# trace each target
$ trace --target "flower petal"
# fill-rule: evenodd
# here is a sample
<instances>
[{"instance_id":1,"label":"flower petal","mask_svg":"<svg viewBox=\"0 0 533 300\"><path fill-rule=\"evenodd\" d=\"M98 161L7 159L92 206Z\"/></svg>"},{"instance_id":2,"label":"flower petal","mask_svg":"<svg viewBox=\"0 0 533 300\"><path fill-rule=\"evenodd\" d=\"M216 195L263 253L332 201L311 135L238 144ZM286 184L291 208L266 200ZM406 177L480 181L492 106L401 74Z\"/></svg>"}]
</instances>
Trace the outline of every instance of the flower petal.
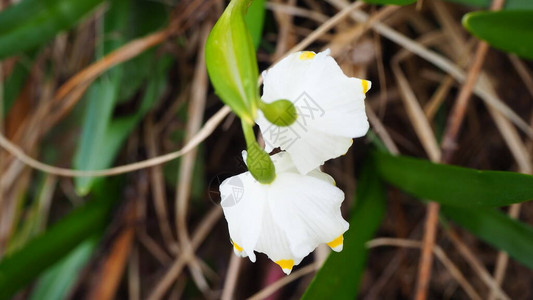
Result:
<instances>
[{"instance_id":1,"label":"flower petal","mask_svg":"<svg viewBox=\"0 0 533 300\"><path fill-rule=\"evenodd\" d=\"M343 235L340 235L340 236L336 238L330 242L327 243L328 247L329 245L333 251L337 252L341 252L343 249L343 245L344 239Z\"/></svg>"},{"instance_id":2,"label":"flower petal","mask_svg":"<svg viewBox=\"0 0 533 300\"><path fill-rule=\"evenodd\" d=\"M294 162L298 170L302 174L306 174L321 165L327 160L341 156L345 154L351 146L353 142L351 138L330 135L317 131L312 138L303 138L293 143L287 150Z\"/></svg>"},{"instance_id":3,"label":"flower petal","mask_svg":"<svg viewBox=\"0 0 533 300\"><path fill-rule=\"evenodd\" d=\"M264 253L273 261L279 265L286 274L290 274L291 271L294 265L298 265L304 257L297 257L292 253L289 241L284 231L274 220L272 213L272 209L269 204L267 204L268 208L265 208L265 213L263 217L262 232L256 246L256 251Z\"/></svg>"},{"instance_id":4,"label":"flower petal","mask_svg":"<svg viewBox=\"0 0 533 300\"><path fill-rule=\"evenodd\" d=\"M228 225L231 240L243 250L238 252L239 255L244 250L243 255L248 255L254 263L256 259L254 250L260 235L262 227L263 210L266 202L266 198L265 187L256 181L248 171L239 175L228 178L220 185L220 189L222 201L221 203Z\"/></svg>"},{"instance_id":5,"label":"flower petal","mask_svg":"<svg viewBox=\"0 0 533 300\"><path fill-rule=\"evenodd\" d=\"M273 183L267 200L271 206L274 220L285 233L290 243L291 249L295 256L304 257L316 248L319 244L331 242L346 231L350 225L341 217L340 206L344 198L344 193L338 188L323 180L309 176L287 173L278 175L278 179Z\"/></svg>"},{"instance_id":6,"label":"flower petal","mask_svg":"<svg viewBox=\"0 0 533 300\"><path fill-rule=\"evenodd\" d=\"M307 173L330 159L335 158L345 153L351 145L351 139L365 135L369 128L369 124L366 116L364 98L371 85L369 81L347 77L339 66L326 50L313 56L306 52L299 52L290 55L263 74L265 79L262 100L266 102L271 102L280 99L287 99L293 102L298 114L296 122L290 126L280 127L270 123L260 111L255 122L260 126L268 152L277 147L290 153L298 170L303 174Z\"/></svg>"}]
</instances>

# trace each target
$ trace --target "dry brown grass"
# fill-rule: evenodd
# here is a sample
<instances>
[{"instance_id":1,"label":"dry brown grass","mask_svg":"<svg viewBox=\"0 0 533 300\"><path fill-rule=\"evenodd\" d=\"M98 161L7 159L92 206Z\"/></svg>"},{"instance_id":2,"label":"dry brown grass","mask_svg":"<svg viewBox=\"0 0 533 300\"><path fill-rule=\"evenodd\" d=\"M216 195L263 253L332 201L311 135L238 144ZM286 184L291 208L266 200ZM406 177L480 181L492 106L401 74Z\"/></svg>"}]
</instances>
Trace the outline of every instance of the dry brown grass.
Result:
<instances>
[{"instance_id":1,"label":"dry brown grass","mask_svg":"<svg viewBox=\"0 0 533 300\"><path fill-rule=\"evenodd\" d=\"M256 264L233 257L220 207L211 202L213 186L208 186L219 173L235 174L244 171L238 161L244 143L237 123L230 116L224 125L220 125L229 113L209 88L202 49L208 32L223 9L223 1L187 0L177 5L168 28L131 42L97 62L88 63L93 50L78 46L100 38L93 35L97 14L67 34L68 39L59 36L35 61L16 106L1 123L0 152L0 257L25 215L21 195L33 186L37 169L49 174L45 203L52 207L41 212L45 219L54 218L70 207L61 199L80 200L73 196L71 178L60 179L57 185L55 176L105 176L128 173L122 208L116 211L116 220L107 232L104 241L78 283L72 297L90 294L99 299L157 299L170 298L277 299L296 298L301 295L318 266L310 257L288 277L283 277L275 265L260 256ZM377 8L358 2L352 4L346 0L268 1L268 24L258 56L261 69L266 68L289 52L307 49L318 51L329 47L346 73L374 81L367 99L369 118L374 131L391 151L476 168L531 172L533 78L530 63L483 46L470 47L469 36L460 25L460 18L468 9L438 0L419 2L419 6ZM531 272L459 229L438 230L438 205L429 203L426 222L425 206L391 188L387 216L377 235L393 238L374 240L360 294L365 299L430 299L438 298L470 299L527 299L533 295L533 276ZM150 47L175 55L175 65L168 79L174 83L158 105L131 136L117 163L120 167L94 172L83 172L69 169L77 132L57 124L69 116L93 80L110 68L132 58ZM347 194L345 212L353 203L357 169L364 154L365 140L361 138L341 162L328 163L325 167ZM173 184L166 182L162 164L180 157L178 181ZM43 146L51 141L61 155L56 167L42 163ZM533 223L533 205L511 208L510 215ZM200 162L202 169L203 190L198 196L193 192L195 166ZM43 73L46 64L69 66L50 78ZM11 62L5 61L0 69L0 78L9 75ZM177 131L186 135L183 143L176 143L172 137ZM180 113L186 105L186 118ZM440 263L431 262L434 254ZM405 251L413 247L422 251ZM447 111L451 119L446 123Z\"/></svg>"}]
</instances>

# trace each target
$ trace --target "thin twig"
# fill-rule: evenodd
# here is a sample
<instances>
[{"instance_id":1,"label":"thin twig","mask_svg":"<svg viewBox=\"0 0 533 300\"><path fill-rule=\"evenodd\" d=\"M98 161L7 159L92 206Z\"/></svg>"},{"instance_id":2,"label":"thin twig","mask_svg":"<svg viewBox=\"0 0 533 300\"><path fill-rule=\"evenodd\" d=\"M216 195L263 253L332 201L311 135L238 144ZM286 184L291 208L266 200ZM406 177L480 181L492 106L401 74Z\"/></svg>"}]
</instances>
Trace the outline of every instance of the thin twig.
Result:
<instances>
[{"instance_id":1,"label":"thin twig","mask_svg":"<svg viewBox=\"0 0 533 300\"><path fill-rule=\"evenodd\" d=\"M371 27L383 36L392 41L398 44L421 57L446 72L460 82L464 82L466 76L462 70L448 59L435 52L428 49L388 26L380 22L375 22ZM530 137L533 138L533 128L521 118L500 99L494 95L487 92L479 84L475 86L475 94L482 98L486 103L499 111L512 121L518 127ZM350 15L353 19L359 22L366 22L369 17L366 13L359 11L352 11ZM344 9L351 4L346 0L326 0L339 9Z\"/></svg>"},{"instance_id":2,"label":"thin twig","mask_svg":"<svg viewBox=\"0 0 533 300\"><path fill-rule=\"evenodd\" d=\"M433 253L435 248L435 244L437 232L437 228L440 205L435 202L429 202L427 206L422 248L421 249L421 256L419 262L418 274L417 279L415 295L415 300L422 300L427 299L427 293L429 285L429 280L431 276L431 272L433 260Z\"/></svg>"},{"instance_id":3,"label":"thin twig","mask_svg":"<svg viewBox=\"0 0 533 300\"><path fill-rule=\"evenodd\" d=\"M522 60L515 55L513 54L509 54L508 56L511 62L524 83L524 84L531 96L532 98L533 96L533 77L529 71L527 67Z\"/></svg>"},{"instance_id":4,"label":"thin twig","mask_svg":"<svg viewBox=\"0 0 533 300\"><path fill-rule=\"evenodd\" d=\"M191 248L186 248L172 264L167 272L157 284L150 294L147 300L157 300L162 298L178 277L186 263L190 258L192 254L191 252L196 250L204 239L205 239L213 227L222 215L222 210L218 205L212 209L202 221L194 233L191 244Z\"/></svg>"},{"instance_id":5,"label":"thin twig","mask_svg":"<svg viewBox=\"0 0 533 300\"><path fill-rule=\"evenodd\" d=\"M388 150L393 154L397 155L399 154L399 150L383 124L373 110L368 104L366 107L366 112L373 129L376 133L381 139L384 143Z\"/></svg>"},{"instance_id":6,"label":"thin twig","mask_svg":"<svg viewBox=\"0 0 533 300\"><path fill-rule=\"evenodd\" d=\"M271 295L278 290L284 286L302 277L315 271L319 268L319 264L311 264L297 271L292 273L288 276L285 276L280 279L252 296L247 300L259 300L264 299Z\"/></svg>"},{"instance_id":7,"label":"thin twig","mask_svg":"<svg viewBox=\"0 0 533 300\"><path fill-rule=\"evenodd\" d=\"M352 45L357 42L358 39L371 28L372 24L384 19L389 16L400 8L399 6L386 6L371 15L366 22L356 24L351 27L336 34L333 38L323 49L330 48L332 56L337 56L340 54L345 53L346 46Z\"/></svg>"},{"instance_id":8,"label":"thin twig","mask_svg":"<svg viewBox=\"0 0 533 300\"><path fill-rule=\"evenodd\" d=\"M175 193L175 206L176 230L178 234L178 238L182 251L187 251L192 254L187 257L187 263L195 283L205 296L210 295L210 289L192 249L191 242L188 231L187 218L188 207L192 182L192 177L197 154L197 149L195 148L183 156L180 162L177 179ZM191 98L188 109L188 119L185 131L185 140L188 141L194 138L195 134L200 130L204 112L208 89L208 81L204 55L199 55L196 63L196 67L191 90ZM210 22L205 24L201 30L200 49L199 53L204 53L205 45L211 26Z\"/></svg>"},{"instance_id":9,"label":"thin twig","mask_svg":"<svg viewBox=\"0 0 533 300\"><path fill-rule=\"evenodd\" d=\"M238 280L239 271L241 266L242 261L241 257L235 255L232 250L230 256L230 263L228 269L226 273L226 278L221 298L223 300L229 300L234 299L234 293Z\"/></svg>"},{"instance_id":10,"label":"thin twig","mask_svg":"<svg viewBox=\"0 0 533 300\"><path fill-rule=\"evenodd\" d=\"M274 15L279 24L279 31L277 35L277 40L275 53L273 55L273 59L275 60L280 58L282 54L286 52L288 48L294 44L295 38L293 32L293 15L291 14L282 13L281 11L274 11ZM288 0L288 5L294 7L296 3L296 0ZM278 2L282 3L282 0L272 0Z\"/></svg>"},{"instance_id":11,"label":"thin twig","mask_svg":"<svg viewBox=\"0 0 533 300\"><path fill-rule=\"evenodd\" d=\"M384 60L383 59L383 50L381 45L380 36L374 31L373 36L374 46L376 50L376 57L378 73L380 92L378 114L381 119L385 114L386 110L387 98L387 86Z\"/></svg>"},{"instance_id":12,"label":"thin twig","mask_svg":"<svg viewBox=\"0 0 533 300\"><path fill-rule=\"evenodd\" d=\"M134 245L129 258L128 269L128 300L141 300L141 278L139 264L139 253L138 246Z\"/></svg>"},{"instance_id":13,"label":"thin twig","mask_svg":"<svg viewBox=\"0 0 533 300\"><path fill-rule=\"evenodd\" d=\"M488 109L497 126L519 166L520 171L524 173L531 173L532 169L531 164L531 157L520 137L512 125L500 112L489 106ZM451 19L450 14L444 5L439 1L435 1L431 3L434 10L439 12L438 16L443 22L450 35L451 40L455 43L453 49L456 49L458 59L465 56L461 55L465 50L464 41L460 33L459 29ZM506 252L500 251L497 258L494 274L495 280L500 286L503 281L507 264L509 258ZM525 75L523 66L516 57L509 55L511 61L527 85L528 81L527 71ZM490 83L488 76L481 74L479 81L480 85L484 86L484 89L496 96L496 92ZM520 204L515 204L510 207L509 214L512 218L517 218L520 211ZM495 299L497 294L493 288L489 295L488 299ZM533 82L529 76L529 84Z\"/></svg>"},{"instance_id":14,"label":"thin twig","mask_svg":"<svg viewBox=\"0 0 533 300\"><path fill-rule=\"evenodd\" d=\"M266 2L266 8L271 10L275 12L281 12L295 16L307 18L311 19L320 23L324 23L328 21L329 17L326 16L318 12L294 6L284 4L280 3L270 2Z\"/></svg>"},{"instance_id":15,"label":"thin twig","mask_svg":"<svg viewBox=\"0 0 533 300\"><path fill-rule=\"evenodd\" d=\"M459 237L452 229L448 228L446 231L447 235L454 244L461 254L465 257L467 261L478 274L480 274L480 277L485 284L495 292L500 299L510 299L508 295L504 292L494 278L490 274L479 260L478 258L474 256L467 246L463 243Z\"/></svg>"},{"instance_id":16,"label":"thin twig","mask_svg":"<svg viewBox=\"0 0 533 300\"><path fill-rule=\"evenodd\" d=\"M443 250L438 246L433 247L433 252L436 256L446 268L452 277L454 277L459 284L464 290L471 299L477 299L481 300L481 297L470 284L468 281L459 269L448 257ZM368 248L380 247L385 246L391 246L411 248L420 248L424 245L421 242L413 240L394 238L377 238L370 241L366 244Z\"/></svg>"},{"instance_id":17,"label":"thin twig","mask_svg":"<svg viewBox=\"0 0 533 300\"><path fill-rule=\"evenodd\" d=\"M55 104L64 98L78 86L83 83L90 82L107 70L116 65L131 59L150 48L166 40L169 34L168 28L141 38L133 40L125 45L110 53L100 60L75 75L59 88L54 98Z\"/></svg>"},{"instance_id":18,"label":"thin twig","mask_svg":"<svg viewBox=\"0 0 533 300\"><path fill-rule=\"evenodd\" d=\"M394 57L391 65L398 82L408 115L423 146L431 161L436 162L440 161L441 157L441 152L438 146L437 140L427 119L417 99L400 67L400 60L407 56L400 53ZM425 231L422 244L420 261L419 265L418 280L415 295L415 299L421 300L426 299L433 258L433 251L436 238L437 228L429 226L438 219L439 205L431 201L427 207Z\"/></svg>"},{"instance_id":19,"label":"thin twig","mask_svg":"<svg viewBox=\"0 0 533 300\"><path fill-rule=\"evenodd\" d=\"M28 156L24 151L14 144L9 141L4 135L0 134L0 146L5 149L23 163L33 168L41 171L47 173L65 177L93 177L117 175L155 166L162 164L175 159L189 152L208 137L231 111L229 107L225 106L209 119L198 133L180 150L150 159L130 164L103 170L87 171L83 171L57 167L43 163Z\"/></svg>"},{"instance_id":20,"label":"thin twig","mask_svg":"<svg viewBox=\"0 0 533 300\"><path fill-rule=\"evenodd\" d=\"M178 248L175 239L172 234L171 226L169 222L166 201L166 195L162 167L159 165L151 168L150 173L151 188L154 205L162 237L167 248L173 253L178 253ZM156 142L157 132L154 127L153 118L153 114L149 114L144 123L145 125L145 134L144 138L147 150L148 157L150 158L157 157L157 149Z\"/></svg>"},{"instance_id":21,"label":"thin twig","mask_svg":"<svg viewBox=\"0 0 533 300\"><path fill-rule=\"evenodd\" d=\"M438 162L441 157L441 152L438 146L437 140L432 130L432 128L422 109L418 100L414 92L411 88L407 79L401 70L399 63L400 56L395 56L391 65L394 74L395 74L407 112L419 139L423 146L431 161Z\"/></svg>"},{"instance_id":22,"label":"thin twig","mask_svg":"<svg viewBox=\"0 0 533 300\"><path fill-rule=\"evenodd\" d=\"M448 118L446 129L442 140L443 162L449 163L456 148L456 143L458 134L464 119L465 113L475 85L477 83L489 46L486 42L480 41L476 50L473 63L469 69L466 80L462 87L453 107L452 111Z\"/></svg>"},{"instance_id":23,"label":"thin twig","mask_svg":"<svg viewBox=\"0 0 533 300\"><path fill-rule=\"evenodd\" d=\"M342 10L332 17L318 28L312 32L312 33L286 53L291 53L299 51L307 47L312 43L320 36L324 34L343 20L352 12L361 8L366 4L361 1L357 1L342 9Z\"/></svg>"}]
</instances>

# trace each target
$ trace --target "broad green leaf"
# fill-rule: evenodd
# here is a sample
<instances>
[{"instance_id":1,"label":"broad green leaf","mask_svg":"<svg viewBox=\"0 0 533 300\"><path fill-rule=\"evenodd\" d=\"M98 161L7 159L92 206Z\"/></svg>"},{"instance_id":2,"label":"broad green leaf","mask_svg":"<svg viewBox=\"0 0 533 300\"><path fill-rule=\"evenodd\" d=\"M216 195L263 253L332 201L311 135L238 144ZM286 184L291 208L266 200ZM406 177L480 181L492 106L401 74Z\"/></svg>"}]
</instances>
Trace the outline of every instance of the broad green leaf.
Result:
<instances>
[{"instance_id":1,"label":"broad green leaf","mask_svg":"<svg viewBox=\"0 0 533 300\"><path fill-rule=\"evenodd\" d=\"M365 2L370 4L385 5L408 5L416 2L418 0L362 0Z\"/></svg>"},{"instance_id":2,"label":"broad green leaf","mask_svg":"<svg viewBox=\"0 0 533 300\"><path fill-rule=\"evenodd\" d=\"M524 58L533 59L533 7L529 10L523 10L487 12L475 12L467 14L463 19L463 25L475 36L487 42L492 46L498 49L515 54Z\"/></svg>"},{"instance_id":3,"label":"broad green leaf","mask_svg":"<svg viewBox=\"0 0 533 300\"><path fill-rule=\"evenodd\" d=\"M65 257L63 258L47 270L39 279L29 298L30 300L51 299L65 299L79 278L81 270L89 260L95 249L100 239L95 236L86 240L80 244Z\"/></svg>"},{"instance_id":4,"label":"broad green leaf","mask_svg":"<svg viewBox=\"0 0 533 300\"><path fill-rule=\"evenodd\" d=\"M362 170L358 186L356 198L356 204L351 215L350 228L346 233L344 237L344 249L339 253L331 253L326 261L315 277L302 298L306 300L318 299L356 299L359 289L359 285L365 268L368 252L365 244L373 237L381 222L385 214L386 204L385 188L379 179L371 163L367 163Z\"/></svg>"},{"instance_id":5,"label":"broad green leaf","mask_svg":"<svg viewBox=\"0 0 533 300\"><path fill-rule=\"evenodd\" d=\"M0 59L35 48L53 38L56 34L73 26L84 16L104 0L79 0L75 1L67 0L25 0L19 4L13 5L0 14Z\"/></svg>"},{"instance_id":6,"label":"broad green leaf","mask_svg":"<svg viewBox=\"0 0 533 300\"><path fill-rule=\"evenodd\" d=\"M264 23L266 6L265 0L251 0L253 1L249 8L247 13L245 16L245 21L251 36L255 50L259 48L261 42Z\"/></svg>"},{"instance_id":7,"label":"broad green leaf","mask_svg":"<svg viewBox=\"0 0 533 300\"><path fill-rule=\"evenodd\" d=\"M101 233L108 222L110 213L113 206L119 198L120 183L115 179L108 179L95 187L92 200L75 210L53 225L45 232L28 242L22 249L3 258L0 262L0 300L9 299L15 292L24 287L48 268L53 265L75 248L83 241L92 236Z\"/></svg>"},{"instance_id":8,"label":"broad green leaf","mask_svg":"<svg viewBox=\"0 0 533 300\"><path fill-rule=\"evenodd\" d=\"M533 1L529 0L506 0L504 4L504 9L533 9ZM484 8L488 9L493 1L494 0L445 0L447 1L461 4L474 7Z\"/></svg>"},{"instance_id":9,"label":"broad green leaf","mask_svg":"<svg viewBox=\"0 0 533 300\"><path fill-rule=\"evenodd\" d=\"M493 208L465 208L442 206L442 212L445 216L483 240L497 248L506 252L513 258L530 268L533 269L533 227L511 218L501 211Z\"/></svg>"},{"instance_id":10,"label":"broad green leaf","mask_svg":"<svg viewBox=\"0 0 533 300\"><path fill-rule=\"evenodd\" d=\"M251 0L232 0L213 28L208 38L205 51L208 74L216 92L223 102L229 106L238 116L250 125L254 124L257 111L257 102L259 98L259 94L257 82L258 78L258 69L255 51L250 33L245 23L244 17Z\"/></svg>"},{"instance_id":11,"label":"broad green leaf","mask_svg":"<svg viewBox=\"0 0 533 300\"><path fill-rule=\"evenodd\" d=\"M395 156L381 152L375 152L374 158L377 170L382 179L403 190L421 199L429 199L445 205L460 206L504 206L533 199L533 176L513 172L493 171L482 171L449 165L435 164L425 160L399 156Z\"/></svg>"}]
</instances>

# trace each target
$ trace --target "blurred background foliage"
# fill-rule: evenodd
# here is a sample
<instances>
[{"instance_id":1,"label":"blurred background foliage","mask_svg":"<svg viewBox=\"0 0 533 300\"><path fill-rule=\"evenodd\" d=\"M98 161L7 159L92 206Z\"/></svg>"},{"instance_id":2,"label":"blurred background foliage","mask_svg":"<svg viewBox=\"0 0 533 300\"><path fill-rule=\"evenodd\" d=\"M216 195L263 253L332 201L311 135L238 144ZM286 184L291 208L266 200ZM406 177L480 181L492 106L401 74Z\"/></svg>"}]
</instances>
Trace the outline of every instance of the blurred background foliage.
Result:
<instances>
[{"instance_id":1,"label":"blurred background foliage","mask_svg":"<svg viewBox=\"0 0 533 300\"><path fill-rule=\"evenodd\" d=\"M360 139L342 161L324 165L347 195L343 210L352 227L345 237L345 251L328 256L327 250L319 249L287 278L263 256L254 264L233 257L217 194L219 181L245 170L239 154L245 145L234 115L227 118L202 145L181 158L166 164L117 176L71 178L34 170L3 149L0 153L0 299L70 299L245 298L249 297L278 299L302 297L306 299L409 298L415 293L419 252L406 249L421 247L425 204L430 201L441 203L440 232L434 253L438 260L431 273L429 298L526 299L533 297L533 207L527 201L533 199L533 178L531 174L533 76L531 71L533 55L533 2L528 0L505 0L502 11L489 11L491 0L370 0L360 9L348 12L349 0L254 0L246 17L262 71L302 40L312 38L306 49L330 49L348 75L370 79L374 84L367 100L372 130L366 139ZM219 0L35 0L3 1L0 16L0 130L5 138L44 163L80 170L99 170L152 158L181 148L222 105L207 83L203 46L208 33L228 2ZM478 38L492 45L476 87L451 163L462 167L434 163L451 109L465 79ZM332 22L332 30L315 30ZM392 156L399 153L420 158ZM336 18L339 11L350 17ZM507 215L505 206L513 205Z\"/></svg>"}]
</instances>

